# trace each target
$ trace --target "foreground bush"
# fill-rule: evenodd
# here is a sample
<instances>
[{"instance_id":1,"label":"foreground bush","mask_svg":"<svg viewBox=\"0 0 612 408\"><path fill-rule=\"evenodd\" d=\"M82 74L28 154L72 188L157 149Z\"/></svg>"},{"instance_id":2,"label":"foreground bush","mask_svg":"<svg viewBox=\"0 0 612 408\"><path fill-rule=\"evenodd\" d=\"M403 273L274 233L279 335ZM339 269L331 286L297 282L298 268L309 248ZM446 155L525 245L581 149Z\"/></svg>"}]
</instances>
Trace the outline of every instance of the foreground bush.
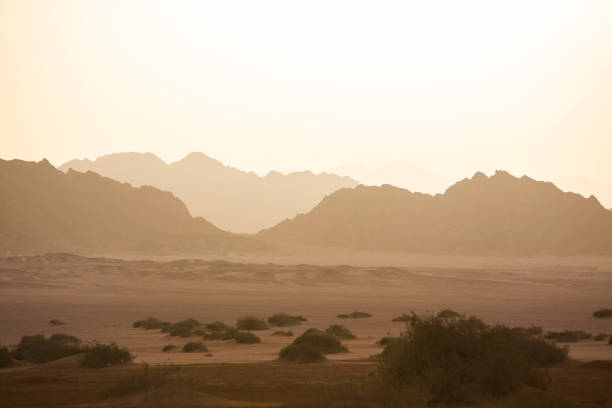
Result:
<instances>
[{"instance_id":1,"label":"foreground bush","mask_svg":"<svg viewBox=\"0 0 612 408\"><path fill-rule=\"evenodd\" d=\"M165 322L153 317L149 317L144 320L140 320L133 322L133 327L136 328L143 328L147 330L157 329L161 329L166 326L170 324L169 322Z\"/></svg>"},{"instance_id":2,"label":"foreground bush","mask_svg":"<svg viewBox=\"0 0 612 408\"><path fill-rule=\"evenodd\" d=\"M528 380L533 383L540 383L532 377L539 374L534 368L562 361L567 358L567 351L536 337L525 334L523 330L504 326L488 326L476 317L460 317L451 319L438 316L412 314L407 330L400 338L390 341L381 355L381 372L386 383L399 386L408 384L416 386L429 395L431 402L470 404L477 403L487 398L502 396L516 389Z\"/></svg>"},{"instance_id":3,"label":"foreground bush","mask_svg":"<svg viewBox=\"0 0 612 408\"><path fill-rule=\"evenodd\" d=\"M349 329L342 325L336 324L334 324L330 326L325 330L325 333L332 335L340 339L346 340L355 339L357 338Z\"/></svg>"},{"instance_id":4,"label":"foreground bush","mask_svg":"<svg viewBox=\"0 0 612 408\"><path fill-rule=\"evenodd\" d=\"M307 321L307 319L300 315L291 315L284 313L278 313L268 318L267 320L270 325L279 327L300 325L303 322Z\"/></svg>"},{"instance_id":5,"label":"foreground bush","mask_svg":"<svg viewBox=\"0 0 612 408\"><path fill-rule=\"evenodd\" d=\"M295 339L292 344L294 345L307 344L317 349L322 354L333 354L343 352L347 352L348 350L340 341L338 338L329 334L323 332L317 329L310 329Z\"/></svg>"},{"instance_id":6,"label":"foreground bush","mask_svg":"<svg viewBox=\"0 0 612 408\"><path fill-rule=\"evenodd\" d=\"M607 308L603 308L593 312L593 317L600 318L612 318L612 309Z\"/></svg>"},{"instance_id":7,"label":"foreground bush","mask_svg":"<svg viewBox=\"0 0 612 408\"><path fill-rule=\"evenodd\" d=\"M236 328L240 330L267 330L268 326L263 319L255 318L257 317L247 316L249 317L244 317L237 320Z\"/></svg>"},{"instance_id":8,"label":"foreground bush","mask_svg":"<svg viewBox=\"0 0 612 408\"><path fill-rule=\"evenodd\" d=\"M569 330L565 330L560 332L547 332L544 336L544 338L552 340L559 342L576 342L588 339L592 337L592 334L579 330L575 330L573 331Z\"/></svg>"},{"instance_id":9,"label":"foreground bush","mask_svg":"<svg viewBox=\"0 0 612 408\"><path fill-rule=\"evenodd\" d=\"M108 344L104 344L94 343L83 348L85 353L81 359L80 365L83 367L92 368L103 368L115 365L133 362L134 356L125 348L121 347L114 343Z\"/></svg>"},{"instance_id":10,"label":"foreground bush","mask_svg":"<svg viewBox=\"0 0 612 408\"><path fill-rule=\"evenodd\" d=\"M168 324L162 327L162 332L168 333L171 336L177 336L185 338L192 336L193 332L197 327L201 326L200 322L192 318L187 319L182 321Z\"/></svg>"},{"instance_id":11,"label":"foreground bush","mask_svg":"<svg viewBox=\"0 0 612 408\"><path fill-rule=\"evenodd\" d=\"M186 344L185 344L183 348L183 352L208 352L208 348L201 342L190 342Z\"/></svg>"},{"instance_id":12,"label":"foreground bush","mask_svg":"<svg viewBox=\"0 0 612 408\"><path fill-rule=\"evenodd\" d=\"M183 385L185 381L180 374L180 368L172 366L150 367L146 362L138 372L120 379L105 386L101 393L103 397L107 398L114 397L121 397L139 392L155 390L167 385Z\"/></svg>"},{"instance_id":13,"label":"foreground bush","mask_svg":"<svg viewBox=\"0 0 612 408\"><path fill-rule=\"evenodd\" d=\"M43 335L23 336L19 343L13 351L13 357L17 360L21 360L33 363L44 363L62 358L67 356L76 354L81 352L81 341L74 336L65 334L54 334L47 338Z\"/></svg>"},{"instance_id":14,"label":"foreground bush","mask_svg":"<svg viewBox=\"0 0 612 408\"><path fill-rule=\"evenodd\" d=\"M338 318L345 319L351 318L355 319L360 318L368 318L373 316L371 314L366 312L355 311L349 314L341 314L337 315Z\"/></svg>"},{"instance_id":15,"label":"foreground bush","mask_svg":"<svg viewBox=\"0 0 612 408\"><path fill-rule=\"evenodd\" d=\"M284 331L278 330L276 331L275 331L270 335L274 336L278 336L291 337L294 335L292 331L291 330L287 331Z\"/></svg>"},{"instance_id":16,"label":"foreground bush","mask_svg":"<svg viewBox=\"0 0 612 408\"><path fill-rule=\"evenodd\" d=\"M13 360L12 362L11 354L7 347L3 346L0 346L0 368L7 367L13 365Z\"/></svg>"},{"instance_id":17,"label":"foreground bush","mask_svg":"<svg viewBox=\"0 0 612 408\"><path fill-rule=\"evenodd\" d=\"M281 359L300 363L316 363L325 360L323 353L316 346L306 343L301 344L291 344L285 347L280 351L279 356Z\"/></svg>"}]
</instances>

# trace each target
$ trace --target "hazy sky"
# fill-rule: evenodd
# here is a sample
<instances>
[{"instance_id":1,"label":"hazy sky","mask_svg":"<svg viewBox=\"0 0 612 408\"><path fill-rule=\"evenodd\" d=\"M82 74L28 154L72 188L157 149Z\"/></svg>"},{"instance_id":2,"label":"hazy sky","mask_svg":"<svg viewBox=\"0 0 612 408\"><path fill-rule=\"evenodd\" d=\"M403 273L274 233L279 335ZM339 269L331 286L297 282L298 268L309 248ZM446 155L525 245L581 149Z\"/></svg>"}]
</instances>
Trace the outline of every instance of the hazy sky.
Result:
<instances>
[{"instance_id":1,"label":"hazy sky","mask_svg":"<svg viewBox=\"0 0 612 408\"><path fill-rule=\"evenodd\" d=\"M57 165L73 158L93 157L119 151L149 151L170 162L198 150L238 168L256 171L302 169L323 170L350 164L376 167L392 160L403 159L452 179L498 168L546 179L581 174L612 186L612 1L536 1L300 2L224 1L214 2L148 1L52 1L0 0L0 158L46 159Z\"/></svg>"}]
</instances>

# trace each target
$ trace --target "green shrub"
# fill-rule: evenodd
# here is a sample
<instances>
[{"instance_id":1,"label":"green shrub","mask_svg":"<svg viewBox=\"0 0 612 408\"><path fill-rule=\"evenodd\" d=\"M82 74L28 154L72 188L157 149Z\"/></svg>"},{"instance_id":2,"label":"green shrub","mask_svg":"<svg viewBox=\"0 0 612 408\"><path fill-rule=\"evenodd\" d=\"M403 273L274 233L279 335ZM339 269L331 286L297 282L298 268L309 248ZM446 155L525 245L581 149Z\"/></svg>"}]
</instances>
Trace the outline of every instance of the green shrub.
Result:
<instances>
[{"instance_id":1,"label":"green shrub","mask_svg":"<svg viewBox=\"0 0 612 408\"><path fill-rule=\"evenodd\" d=\"M569 330L565 330L560 332L547 332L544 336L544 338L555 341L560 342L576 342L588 339L592 337L592 334L579 330L575 330L573 331Z\"/></svg>"},{"instance_id":2,"label":"green shrub","mask_svg":"<svg viewBox=\"0 0 612 408\"><path fill-rule=\"evenodd\" d=\"M168 324L162 327L162 332L168 333L171 336L177 336L185 338L190 337L195 329L202 324L200 322L192 318L187 319L182 321Z\"/></svg>"},{"instance_id":3,"label":"green shrub","mask_svg":"<svg viewBox=\"0 0 612 408\"><path fill-rule=\"evenodd\" d=\"M65 325L65 322L62 321L57 319L51 319L48 324L52 326Z\"/></svg>"},{"instance_id":4,"label":"green shrub","mask_svg":"<svg viewBox=\"0 0 612 408\"><path fill-rule=\"evenodd\" d=\"M248 316L237 320L236 328L240 330L264 330L268 329L268 327L264 320L256 317Z\"/></svg>"},{"instance_id":5,"label":"green shrub","mask_svg":"<svg viewBox=\"0 0 612 408\"><path fill-rule=\"evenodd\" d=\"M235 338L236 343L245 344L253 344L260 343L261 341L259 337L252 333L247 331L239 331L233 335L234 340Z\"/></svg>"},{"instance_id":6,"label":"green shrub","mask_svg":"<svg viewBox=\"0 0 612 408\"><path fill-rule=\"evenodd\" d=\"M322 354L333 354L343 352L347 352L348 350L340 341L339 339L333 336L316 329L310 329L296 338L292 344L296 345L303 344L308 344L314 347Z\"/></svg>"},{"instance_id":7,"label":"green shrub","mask_svg":"<svg viewBox=\"0 0 612 408\"><path fill-rule=\"evenodd\" d=\"M404 313L401 313L403 314L399 316L392 319L392 322L406 322L410 321L410 316Z\"/></svg>"},{"instance_id":8,"label":"green shrub","mask_svg":"<svg viewBox=\"0 0 612 408\"><path fill-rule=\"evenodd\" d=\"M605 341L608 336L608 335L604 333L601 333L597 335L592 338L596 341Z\"/></svg>"},{"instance_id":9,"label":"green shrub","mask_svg":"<svg viewBox=\"0 0 612 408\"><path fill-rule=\"evenodd\" d=\"M462 316L461 314L457 312L450 309L444 309L439 312L437 316L440 318L458 318Z\"/></svg>"},{"instance_id":10,"label":"green shrub","mask_svg":"<svg viewBox=\"0 0 612 408\"><path fill-rule=\"evenodd\" d=\"M144 320L140 320L136 321L133 322L133 328L143 328L147 330L157 329L161 329L170 324L169 322L165 322L153 317L149 317Z\"/></svg>"},{"instance_id":11,"label":"green shrub","mask_svg":"<svg viewBox=\"0 0 612 408\"><path fill-rule=\"evenodd\" d=\"M167 352L172 351L178 349L178 346L171 344L167 344L169 345L165 345L162 349L162 352Z\"/></svg>"},{"instance_id":12,"label":"green shrub","mask_svg":"<svg viewBox=\"0 0 612 408\"><path fill-rule=\"evenodd\" d=\"M600 318L612 318L612 309L606 308L602 308L593 312L593 317Z\"/></svg>"},{"instance_id":13,"label":"green shrub","mask_svg":"<svg viewBox=\"0 0 612 408\"><path fill-rule=\"evenodd\" d=\"M284 360L302 363L316 363L325 360L325 357L317 347L312 344L304 343L302 344L291 344L285 347L281 350L279 354L280 358Z\"/></svg>"},{"instance_id":14,"label":"green shrub","mask_svg":"<svg viewBox=\"0 0 612 408\"><path fill-rule=\"evenodd\" d=\"M183 352L208 352L208 348L201 342L197 341L199 342L190 342L184 345L183 350Z\"/></svg>"},{"instance_id":15,"label":"green shrub","mask_svg":"<svg viewBox=\"0 0 612 408\"><path fill-rule=\"evenodd\" d=\"M63 334L54 334L47 338L42 335L23 336L19 343L12 352L14 359L37 363L44 363L58 359L81 352L81 341L74 336Z\"/></svg>"},{"instance_id":16,"label":"green shrub","mask_svg":"<svg viewBox=\"0 0 612 408\"><path fill-rule=\"evenodd\" d=\"M0 368L7 367L13 365L13 361L11 357L11 354L7 347L3 346L0 346Z\"/></svg>"},{"instance_id":17,"label":"green shrub","mask_svg":"<svg viewBox=\"0 0 612 408\"><path fill-rule=\"evenodd\" d=\"M291 337L294 335L292 331L284 331L278 330L276 331L275 331L270 335L275 336L280 336Z\"/></svg>"},{"instance_id":18,"label":"green shrub","mask_svg":"<svg viewBox=\"0 0 612 408\"><path fill-rule=\"evenodd\" d=\"M134 356L129 351L129 350L114 343L108 344L94 343L83 347L84 354L81 360L80 364L82 367L93 368L103 368L115 365L133 362Z\"/></svg>"},{"instance_id":19,"label":"green shrub","mask_svg":"<svg viewBox=\"0 0 612 408\"><path fill-rule=\"evenodd\" d=\"M207 331L214 332L221 332L230 329L230 326L227 325L223 322L219 321L215 321L215 322L204 324L205 327Z\"/></svg>"},{"instance_id":20,"label":"green shrub","mask_svg":"<svg viewBox=\"0 0 612 408\"><path fill-rule=\"evenodd\" d=\"M536 337L526 335L524 330L502 326L489 326L474 316L467 317L449 318L431 315L417 315L413 313L406 332L396 340L390 341L381 355L381 372L386 383L397 385L414 385L429 394L432 402L470 404L477 403L487 398L502 396L518 388L530 378L530 369L565 360L567 356L567 351Z\"/></svg>"},{"instance_id":21,"label":"green shrub","mask_svg":"<svg viewBox=\"0 0 612 408\"><path fill-rule=\"evenodd\" d=\"M279 327L300 325L303 322L307 321L307 319L300 315L291 315L284 313L278 313L268 318L267 320L270 325Z\"/></svg>"},{"instance_id":22,"label":"green shrub","mask_svg":"<svg viewBox=\"0 0 612 408\"><path fill-rule=\"evenodd\" d=\"M106 398L115 397L121 397L135 393L144 391L148 391L160 388L167 385L181 385L185 383L185 379L180 376L180 368L173 366L150 367L148 364L144 363L141 370L134 374L122 378L105 386L101 393L102 397Z\"/></svg>"},{"instance_id":23,"label":"green shrub","mask_svg":"<svg viewBox=\"0 0 612 408\"><path fill-rule=\"evenodd\" d=\"M346 340L355 339L357 338L349 329L342 325L336 324L334 324L330 326L325 330L325 333L332 335L340 339Z\"/></svg>"},{"instance_id":24,"label":"green shrub","mask_svg":"<svg viewBox=\"0 0 612 408\"><path fill-rule=\"evenodd\" d=\"M368 318L373 316L370 313L357 311L353 311L352 313L348 314L341 314L337 315L338 318L345 319L351 318L355 319L360 318Z\"/></svg>"}]
</instances>

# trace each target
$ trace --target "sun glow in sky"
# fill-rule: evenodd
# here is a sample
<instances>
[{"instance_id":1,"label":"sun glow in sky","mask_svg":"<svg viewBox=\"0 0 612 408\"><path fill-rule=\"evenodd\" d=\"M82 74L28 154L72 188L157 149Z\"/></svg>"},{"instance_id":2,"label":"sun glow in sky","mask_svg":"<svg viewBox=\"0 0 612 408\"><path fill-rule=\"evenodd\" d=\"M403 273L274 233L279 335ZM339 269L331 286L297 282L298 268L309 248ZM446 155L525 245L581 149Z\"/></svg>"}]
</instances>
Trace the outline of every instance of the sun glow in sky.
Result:
<instances>
[{"instance_id":1,"label":"sun glow in sky","mask_svg":"<svg viewBox=\"0 0 612 408\"><path fill-rule=\"evenodd\" d=\"M178 160L191 151L200 151L239 168L256 171L306 169L319 171L353 163L373 167L401 158L455 180L470 175L477 170L491 171L498 168L545 179L581 174L612 186L612 1L444 1L402 2L118 1L54 1L0 0L0 157L36 160L46 157L57 166L71 159L124 151L149 151L168 161Z\"/></svg>"}]
</instances>

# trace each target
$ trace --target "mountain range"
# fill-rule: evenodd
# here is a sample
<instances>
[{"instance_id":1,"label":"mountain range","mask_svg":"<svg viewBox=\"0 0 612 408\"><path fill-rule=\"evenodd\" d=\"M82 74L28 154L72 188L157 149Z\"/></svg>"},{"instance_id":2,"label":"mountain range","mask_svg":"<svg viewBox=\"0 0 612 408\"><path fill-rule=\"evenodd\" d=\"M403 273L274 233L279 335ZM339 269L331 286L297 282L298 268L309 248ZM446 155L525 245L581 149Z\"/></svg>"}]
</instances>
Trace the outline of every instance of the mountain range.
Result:
<instances>
[{"instance_id":1,"label":"mountain range","mask_svg":"<svg viewBox=\"0 0 612 408\"><path fill-rule=\"evenodd\" d=\"M359 184L353 179L326 173L314 174L309 171L291 173L286 175L273 171L262 177L253 172L245 172L222 163L201 153L191 153L181 160L168 164L151 153L118 153L100 157L93 161L87 159L69 161L58 168L63 171L71 169L81 172L92 171L107 177L136 186L149 185L172 192L186 204L191 214L195 216L202 216L220 228L228 231L244 233L253 233L276 224L285 219L310 210L321 201L323 197L341 188L355 186Z\"/></svg>"},{"instance_id":2,"label":"mountain range","mask_svg":"<svg viewBox=\"0 0 612 408\"><path fill-rule=\"evenodd\" d=\"M32 162L18 160L0 161L0 254L25 254L51 252L98 253L131 252L147 254L206 253L216 253L266 250L270 246L252 237L238 235L223 231L204 219L192 217L184 203L170 193L148 186L136 188L92 172L82 173L70 169L66 174L52 166L48 161Z\"/></svg>"},{"instance_id":3,"label":"mountain range","mask_svg":"<svg viewBox=\"0 0 612 408\"><path fill-rule=\"evenodd\" d=\"M361 185L353 189L342 189L328 196L310 212L296 216L258 234L260 238L273 242L359 249L424 253L504 255L567 254L612 254L612 213L604 208L594 196L586 198L578 194L563 192L552 183L537 181L525 176L517 178L504 171L498 171L489 177L480 172L449 187L444 194L433 195L418 193L388 185L378 187Z\"/></svg>"}]
</instances>

